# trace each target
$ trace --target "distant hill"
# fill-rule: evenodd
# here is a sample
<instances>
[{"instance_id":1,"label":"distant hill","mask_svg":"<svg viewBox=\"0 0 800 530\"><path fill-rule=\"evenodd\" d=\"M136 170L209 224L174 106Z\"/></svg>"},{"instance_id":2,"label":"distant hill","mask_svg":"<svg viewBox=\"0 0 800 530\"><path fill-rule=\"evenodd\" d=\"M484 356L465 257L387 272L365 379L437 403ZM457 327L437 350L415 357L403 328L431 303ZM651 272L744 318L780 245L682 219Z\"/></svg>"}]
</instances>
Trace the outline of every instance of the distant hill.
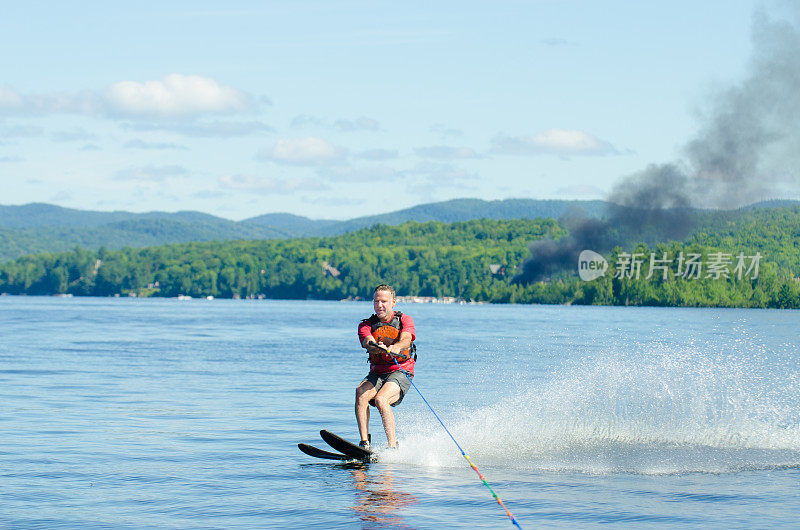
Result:
<instances>
[{"instance_id":1,"label":"distant hill","mask_svg":"<svg viewBox=\"0 0 800 530\"><path fill-rule=\"evenodd\" d=\"M800 205L800 201L796 200L782 199L774 199L757 202L743 207L742 210L761 209L765 209L788 208Z\"/></svg>"},{"instance_id":2,"label":"distant hill","mask_svg":"<svg viewBox=\"0 0 800 530\"><path fill-rule=\"evenodd\" d=\"M0 205L0 228L24 228L42 226L67 226L82 227L97 226L107 223L131 218L133 214L126 212L100 212L71 209L43 203L31 203L26 205L14 206Z\"/></svg>"},{"instance_id":3,"label":"distant hill","mask_svg":"<svg viewBox=\"0 0 800 530\"><path fill-rule=\"evenodd\" d=\"M360 217L347 220L317 220L286 213L271 213L237 222L196 211L135 213L122 211L107 212L78 210L41 203L34 203L18 206L0 206L0 261L10 260L26 254L64 251L79 247L94 249L104 246L109 249L152 246L185 242L265 239L339 235L378 224L398 225L408 221L438 221L448 223L484 218L496 220L548 218L558 219L567 216L603 217L609 205L604 201L581 201L514 199L488 201L477 199L456 199L447 201L420 205L384 214ZM767 201L751 205L739 211L756 208L772 208L799 205L800 201Z\"/></svg>"},{"instance_id":4,"label":"distant hill","mask_svg":"<svg viewBox=\"0 0 800 530\"><path fill-rule=\"evenodd\" d=\"M294 237L319 235L342 222L334 220L316 220L305 217L287 213L273 213L245 219L242 223L258 226L267 226L286 233Z\"/></svg>"},{"instance_id":5,"label":"distant hill","mask_svg":"<svg viewBox=\"0 0 800 530\"><path fill-rule=\"evenodd\" d=\"M137 213L121 211L106 212L71 209L43 203L34 203L18 206L0 206L0 260L13 259L25 254L71 250L76 246L93 249L105 246L111 250L127 246L140 247L195 241L282 238L337 235L378 224L396 225L411 220L422 222L434 220L445 222L465 221L478 218L503 219L549 217L559 217L567 212L579 209L589 216L601 216L606 209L603 201L552 201L521 199L512 199L500 201L485 201L477 199L459 199L422 205L385 214L345 220L317 220L286 213L271 213L237 222L194 211Z\"/></svg>"},{"instance_id":6,"label":"distant hill","mask_svg":"<svg viewBox=\"0 0 800 530\"><path fill-rule=\"evenodd\" d=\"M26 205L14 206L8 206L0 205L0 228L26 228L47 226L86 227L97 227L127 221L152 220L165 220L189 223L204 223L212 225L216 223L221 223L230 225L239 223L197 211L163 212L155 212L138 213L119 211L105 212L73 209L42 203L31 203Z\"/></svg>"},{"instance_id":7,"label":"distant hill","mask_svg":"<svg viewBox=\"0 0 800 530\"><path fill-rule=\"evenodd\" d=\"M497 220L510 219L560 218L565 215L577 213L587 217L603 217L607 208L607 202L598 200L583 201L512 199L488 201L477 199L456 199L442 202L424 204L384 214L360 217L344 221L312 220L304 217L287 214L269 214L248 219L241 222L270 226L281 231L290 232L295 236L337 235L357 230L377 224L398 225L411 220L419 222L436 221L448 223L484 218Z\"/></svg>"},{"instance_id":8,"label":"distant hill","mask_svg":"<svg viewBox=\"0 0 800 530\"><path fill-rule=\"evenodd\" d=\"M126 247L141 247L195 241L284 238L292 235L270 227L240 223L199 212L150 212L146 213L85 211L58 207L53 205L35 203L21 206L0 206L0 260L13 259L22 255L44 252L58 252L80 247L92 249L103 247L114 249Z\"/></svg>"}]
</instances>

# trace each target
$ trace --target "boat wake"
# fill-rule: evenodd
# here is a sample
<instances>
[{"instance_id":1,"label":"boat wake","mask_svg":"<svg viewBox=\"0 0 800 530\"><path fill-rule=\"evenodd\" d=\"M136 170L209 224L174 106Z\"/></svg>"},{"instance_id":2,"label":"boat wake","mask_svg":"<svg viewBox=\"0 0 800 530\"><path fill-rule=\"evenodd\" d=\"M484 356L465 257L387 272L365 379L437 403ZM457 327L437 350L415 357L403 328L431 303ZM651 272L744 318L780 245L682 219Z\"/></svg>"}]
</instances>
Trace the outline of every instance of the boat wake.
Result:
<instances>
[{"instance_id":1,"label":"boat wake","mask_svg":"<svg viewBox=\"0 0 800 530\"><path fill-rule=\"evenodd\" d=\"M519 374L514 379L514 394L487 406L447 411L441 416L463 448L481 466L494 465L535 470L598 473L633 473L656 474L706 472L721 473L755 469L800 467L800 376L795 359L765 361L757 352L744 357L646 350L634 353L619 352L567 362L542 382L519 384ZM381 459L430 466L463 466L462 456L429 412L406 420L401 450L385 455Z\"/></svg>"}]
</instances>

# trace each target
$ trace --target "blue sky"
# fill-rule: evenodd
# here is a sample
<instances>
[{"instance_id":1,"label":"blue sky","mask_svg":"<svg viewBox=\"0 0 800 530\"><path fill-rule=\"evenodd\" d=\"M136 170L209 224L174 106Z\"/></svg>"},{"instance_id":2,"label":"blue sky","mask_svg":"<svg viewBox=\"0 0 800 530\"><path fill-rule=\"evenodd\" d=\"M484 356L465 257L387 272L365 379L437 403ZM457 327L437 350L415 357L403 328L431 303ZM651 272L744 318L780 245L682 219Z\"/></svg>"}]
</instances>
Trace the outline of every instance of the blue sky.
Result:
<instances>
[{"instance_id":1,"label":"blue sky","mask_svg":"<svg viewBox=\"0 0 800 530\"><path fill-rule=\"evenodd\" d=\"M645 2L547 0L519 2L232 2L224 8L217 2L58 3L36 2L5 9L0 25L0 205L45 202L81 209L145 211L199 210L235 220L272 212L289 212L316 218L352 218L457 197L571 199L603 198L616 181L651 164L676 160L698 126L697 112L715 91L745 76L751 51L751 26L756 10L776 7L751 1Z\"/></svg>"}]
</instances>

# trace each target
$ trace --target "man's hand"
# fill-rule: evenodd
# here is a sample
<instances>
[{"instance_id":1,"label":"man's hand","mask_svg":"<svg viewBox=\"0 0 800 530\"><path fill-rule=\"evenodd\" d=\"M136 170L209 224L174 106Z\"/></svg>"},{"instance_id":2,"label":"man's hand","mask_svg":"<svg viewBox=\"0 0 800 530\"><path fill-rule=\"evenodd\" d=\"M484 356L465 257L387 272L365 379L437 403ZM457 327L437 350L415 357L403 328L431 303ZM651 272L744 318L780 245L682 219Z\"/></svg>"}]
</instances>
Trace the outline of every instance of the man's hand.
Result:
<instances>
[{"instance_id":1,"label":"man's hand","mask_svg":"<svg viewBox=\"0 0 800 530\"><path fill-rule=\"evenodd\" d=\"M379 353L387 350L387 347L381 342L376 342L370 339L365 345L366 350L370 353L378 352Z\"/></svg>"},{"instance_id":2,"label":"man's hand","mask_svg":"<svg viewBox=\"0 0 800 530\"><path fill-rule=\"evenodd\" d=\"M408 349L411 341L409 333L407 338L402 336L403 339L388 346L381 341L368 340L364 343L364 347L370 355L374 354L379 355L383 355L383 358L389 361L394 358L397 362L397 356L403 351Z\"/></svg>"}]
</instances>

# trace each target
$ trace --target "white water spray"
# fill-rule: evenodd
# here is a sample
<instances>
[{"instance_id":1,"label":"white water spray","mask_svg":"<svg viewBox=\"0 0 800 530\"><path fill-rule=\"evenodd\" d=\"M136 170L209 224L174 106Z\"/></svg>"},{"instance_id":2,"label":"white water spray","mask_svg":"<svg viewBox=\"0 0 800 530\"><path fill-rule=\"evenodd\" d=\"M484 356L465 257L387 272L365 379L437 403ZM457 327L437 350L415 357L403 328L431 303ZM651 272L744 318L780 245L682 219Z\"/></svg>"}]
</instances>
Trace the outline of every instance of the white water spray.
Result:
<instances>
[{"instance_id":1,"label":"white water spray","mask_svg":"<svg viewBox=\"0 0 800 530\"><path fill-rule=\"evenodd\" d=\"M688 348L683 351L663 351L645 345L635 351L611 352L565 363L541 384L521 384L518 376L508 383L513 393L492 405L441 413L453 434L475 461L483 464L529 469L599 473L619 472L642 473L724 472L782 467L800 467L800 376L796 358L765 362L762 352L754 351L745 356L701 353L703 348ZM459 466L464 464L446 433L426 415L411 419L402 449L389 459L431 466Z\"/></svg>"}]
</instances>

